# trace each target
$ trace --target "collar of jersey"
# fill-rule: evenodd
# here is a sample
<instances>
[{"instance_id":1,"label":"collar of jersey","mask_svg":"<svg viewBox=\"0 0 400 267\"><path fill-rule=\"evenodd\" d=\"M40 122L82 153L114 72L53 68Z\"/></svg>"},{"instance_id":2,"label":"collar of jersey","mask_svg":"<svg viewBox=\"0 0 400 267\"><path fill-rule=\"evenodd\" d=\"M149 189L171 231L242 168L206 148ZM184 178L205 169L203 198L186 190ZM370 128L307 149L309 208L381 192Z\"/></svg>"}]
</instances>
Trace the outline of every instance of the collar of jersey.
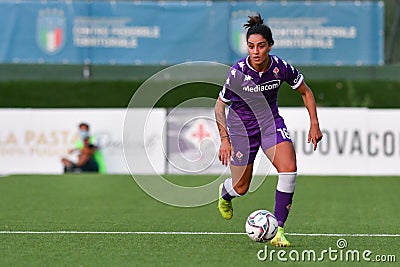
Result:
<instances>
[{"instance_id":1,"label":"collar of jersey","mask_svg":"<svg viewBox=\"0 0 400 267\"><path fill-rule=\"evenodd\" d=\"M261 74L268 72L268 71L271 67L273 63L272 60L273 60L269 54L268 56L270 59L270 64L268 68L267 68L265 72L260 72L254 69L249 62L249 57L251 56L247 56L245 60L245 62L249 69L250 69L260 75Z\"/></svg>"}]
</instances>

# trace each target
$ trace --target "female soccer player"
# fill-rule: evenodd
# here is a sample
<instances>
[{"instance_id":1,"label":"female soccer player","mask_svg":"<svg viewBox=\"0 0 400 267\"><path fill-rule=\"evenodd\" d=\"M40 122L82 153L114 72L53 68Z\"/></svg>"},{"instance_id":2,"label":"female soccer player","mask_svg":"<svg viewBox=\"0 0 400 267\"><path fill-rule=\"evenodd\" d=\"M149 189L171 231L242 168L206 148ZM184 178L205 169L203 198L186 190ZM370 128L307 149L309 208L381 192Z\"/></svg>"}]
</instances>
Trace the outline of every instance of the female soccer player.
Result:
<instances>
[{"instance_id":1,"label":"female soccer player","mask_svg":"<svg viewBox=\"0 0 400 267\"><path fill-rule=\"evenodd\" d=\"M259 14L255 16L250 16L248 22L243 26L248 29L246 34L248 56L241 59L231 67L226 81L219 94L215 108L215 114L221 141L219 152L219 158L223 165L227 166L230 161L231 178L226 179L219 187L219 195L218 208L223 218L230 219L233 215L232 199L243 195L248 191L252 177L253 165L258 149L261 147L267 157L277 170L279 175L276 190L274 213L278 221L279 226L277 235L270 241L272 245L282 247L290 246L290 242L285 238L283 228L289 212L294 192L297 172L296 157L293 145L283 119L279 114L277 99L279 87L285 81L301 95L310 118L310 127L308 135L308 142L313 142L314 151L322 137L317 116L315 100L311 90L304 81L303 75L299 71L282 59L274 55L269 54L274 43L271 30L268 26L263 24L263 20ZM226 118L225 114L225 106L230 102L229 112Z\"/></svg>"}]
</instances>

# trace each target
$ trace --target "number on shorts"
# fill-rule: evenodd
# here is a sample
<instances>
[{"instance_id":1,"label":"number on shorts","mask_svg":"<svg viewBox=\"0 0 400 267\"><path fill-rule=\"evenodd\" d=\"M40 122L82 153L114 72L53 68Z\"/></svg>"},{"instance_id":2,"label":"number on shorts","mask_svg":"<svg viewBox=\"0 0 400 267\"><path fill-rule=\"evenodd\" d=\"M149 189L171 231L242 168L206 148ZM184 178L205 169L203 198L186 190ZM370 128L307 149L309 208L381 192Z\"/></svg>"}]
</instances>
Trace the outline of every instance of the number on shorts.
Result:
<instances>
[{"instance_id":1,"label":"number on shorts","mask_svg":"<svg viewBox=\"0 0 400 267\"><path fill-rule=\"evenodd\" d=\"M278 128L277 131L281 133L283 139L290 139L290 136L286 128Z\"/></svg>"}]
</instances>

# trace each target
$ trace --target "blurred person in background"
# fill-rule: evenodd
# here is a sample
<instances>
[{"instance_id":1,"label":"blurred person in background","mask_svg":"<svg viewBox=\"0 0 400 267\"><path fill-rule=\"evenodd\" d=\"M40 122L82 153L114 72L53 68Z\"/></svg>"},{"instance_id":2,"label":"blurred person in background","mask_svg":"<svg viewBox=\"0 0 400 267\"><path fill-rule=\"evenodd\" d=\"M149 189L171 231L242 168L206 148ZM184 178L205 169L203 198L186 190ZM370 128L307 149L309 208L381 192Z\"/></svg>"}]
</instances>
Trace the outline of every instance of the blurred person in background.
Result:
<instances>
[{"instance_id":1,"label":"blurred person in background","mask_svg":"<svg viewBox=\"0 0 400 267\"><path fill-rule=\"evenodd\" d=\"M74 162L64 156L61 160L64 166L64 173L68 173L73 172L75 173L80 172L93 172L106 173L105 165L102 154L96 141L95 137L89 134L89 125L83 122L79 124L79 133L80 137L75 144L75 148L69 150L68 154L78 153L78 161Z\"/></svg>"},{"instance_id":2,"label":"blurred person in background","mask_svg":"<svg viewBox=\"0 0 400 267\"><path fill-rule=\"evenodd\" d=\"M310 122L308 137L308 143L312 142L315 150L322 136L317 115L315 99L311 90L304 81L304 77L299 71L284 60L274 55L269 54L274 43L271 30L267 25L263 24L263 20L259 14L255 16L250 16L248 22L244 26L247 30L246 36L248 56L239 60L230 70L226 81L219 94L215 107L215 115L221 141L219 152L219 158L223 165L230 165L231 178L226 179L219 187L218 209L224 219L231 219L233 215L232 199L242 196L248 191L252 178L254 160L260 147L276 169L278 173L278 182L276 188L274 214L278 221L278 228L276 236L270 241L272 245L280 247L287 247L291 244L285 237L283 228L288 216L294 194L297 171L296 154L284 121L278 110L278 91L283 82L287 82L292 88L300 94L308 111ZM230 103L228 117L225 116L225 107Z\"/></svg>"}]
</instances>

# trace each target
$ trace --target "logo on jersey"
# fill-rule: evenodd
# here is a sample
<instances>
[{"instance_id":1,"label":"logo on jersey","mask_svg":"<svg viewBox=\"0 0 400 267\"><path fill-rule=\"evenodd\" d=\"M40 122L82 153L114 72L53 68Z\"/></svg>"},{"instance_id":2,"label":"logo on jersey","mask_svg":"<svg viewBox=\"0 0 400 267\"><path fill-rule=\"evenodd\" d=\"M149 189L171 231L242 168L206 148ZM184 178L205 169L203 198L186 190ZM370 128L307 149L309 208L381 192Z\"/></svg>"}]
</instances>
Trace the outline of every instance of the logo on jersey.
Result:
<instances>
[{"instance_id":1,"label":"logo on jersey","mask_svg":"<svg viewBox=\"0 0 400 267\"><path fill-rule=\"evenodd\" d=\"M236 71L238 70L234 69L231 69L231 74L235 79L236 77Z\"/></svg>"},{"instance_id":2,"label":"logo on jersey","mask_svg":"<svg viewBox=\"0 0 400 267\"><path fill-rule=\"evenodd\" d=\"M292 82L295 84L297 84L300 80L302 78L302 74L299 73L295 80Z\"/></svg>"},{"instance_id":3,"label":"logo on jersey","mask_svg":"<svg viewBox=\"0 0 400 267\"><path fill-rule=\"evenodd\" d=\"M270 81L260 85L248 86L250 85L242 87L242 90L246 92L254 92L254 93L266 91L278 89L280 87L281 81L279 80L272 80Z\"/></svg>"},{"instance_id":4,"label":"logo on jersey","mask_svg":"<svg viewBox=\"0 0 400 267\"><path fill-rule=\"evenodd\" d=\"M225 84L229 86L230 84L230 80L229 76L226 80Z\"/></svg>"},{"instance_id":5,"label":"logo on jersey","mask_svg":"<svg viewBox=\"0 0 400 267\"><path fill-rule=\"evenodd\" d=\"M54 9L47 8L39 11L37 22L36 37L38 45L42 50L48 54L54 54L60 51L63 47L65 43L65 37L66 21L63 10L54 8Z\"/></svg>"},{"instance_id":6,"label":"logo on jersey","mask_svg":"<svg viewBox=\"0 0 400 267\"><path fill-rule=\"evenodd\" d=\"M238 63L238 64L242 71L243 72L245 64L245 63L241 61L241 62Z\"/></svg>"},{"instance_id":7,"label":"logo on jersey","mask_svg":"<svg viewBox=\"0 0 400 267\"><path fill-rule=\"evenodd\" d=\"M253 79L250 75L245 75L243 81L249 81Z\"/></svg>"},{"instance_id":8,"label":"logo on jersey","mask_svg":"<svg viewBox=\"0 0 400 267\"><path fill-rule=\"evenodd\" d=\"M279 72L279 68L277 67L276 66L273 70L274 75L276 78Z\"/></svg>"}]
</instances>

